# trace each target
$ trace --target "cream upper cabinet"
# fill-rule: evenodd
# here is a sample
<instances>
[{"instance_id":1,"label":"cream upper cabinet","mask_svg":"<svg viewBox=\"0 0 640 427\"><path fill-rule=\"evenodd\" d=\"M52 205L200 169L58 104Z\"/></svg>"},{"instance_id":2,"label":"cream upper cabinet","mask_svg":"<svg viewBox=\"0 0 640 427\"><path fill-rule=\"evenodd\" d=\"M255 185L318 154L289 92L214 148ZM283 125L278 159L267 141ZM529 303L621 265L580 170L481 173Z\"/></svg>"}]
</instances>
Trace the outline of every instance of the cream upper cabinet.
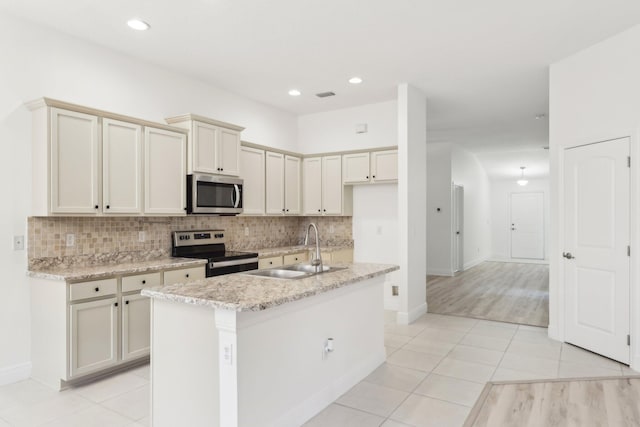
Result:
<instances>
[{"instance_id":1,"label":"cream upper cabinet","mask_svg":"<svg viewBox=\"0 0 640 427\"><path fill-rule=\"evenodd\" d=\"M144 214L161 215L186 215L186 136L181 133L160 129L145 127L144 141L145 203Z\"/></svg>"},{"instance_id":2,"label":"cream upper cabinet","mask_svg":"<svg viewBox=\"0 0 640 427\"><path fill-rule=\"evenodd\" d=\"M99 159L100 142L99 137L99 120L97 116L54 108L50 108L50 120L51 128L50 175L37 179L42 171L34 171L34 186L49 183L50 204L48 209L51 213L76 214L94 214L101 208L99 189L100 176ZM40 132L47 132L45 124L45 129L34 129L34 137ZM34 156L44 156L47 152L46 147L42 147L46 151L38 153L34 152ZM39 195L46 198L46 191Z\"/></svg>"},{"instance_id":3,"label":"cream upper cabinet","mask_svg":"<svg viewBox=\"0 0 640 427\"><path fill-rule=\"evenodd\" d=\"M190 175L195 172L236 176L240 176L240 144L241 132L244 128L231 124L192 114L165 119L167 123L176 126L189 130L187 162L187 171Z\"/></svg>"},{"instance_id":4,"label":"cream upper cabinet","mask_svg":"<svg viewBox=\"0 0 640 427\"><path fill-rule=\"evenodd\" d=\"M284 183L285 179L284 166L284 155L279 153L269 152L267 150L265 163L266 167L265 179L266 185L266 214L284 214L284 203L285 199L284 192Z\"/></svg>"},{"instance_id":5,"label":"cream upper cabinet","mask_svg":"<svg viewBox=\"0 0 640 427\"><path fill-rule=\"evenodd\" d=\"M102 173L103 196L102 209L103 213L139 214L142 210L142 129L140 125L109 119L103 119L102 130Z\"/></svg>"},{"instance_id":6,"label":"cream upper cabinet","mask_svg":"<svg viewBox=\"0 0 640 427\"><path fill-rule=\"evenodd\" d=\"M343 184L374 183L397 182L398 173L397 150L384 150L382 151L373 151L369 153L363 153L347 154L343 155Z\"/></svg>"},{"instance_id":7,"label":"cream upper cabinet","mask_svg":"<svg viewBox=\"0 0 640 427\"><path fill-rule=\"evenodd\" d=\"M398 154L397 150L389 150L385 151L371 152L371 182L397 182L398 176Z\"/></svg>"},{"instance_id":8,"label":"cream upper cabinet","mask_svg":"<svg viewBox=\"0 0 640 427\"><path fill-rule=\"evenodd\" d=\"M297 157L287 155L285 158L285 165L284 178L285 176L284 189L285 198L284 213L287 215L297 215L301 213L301 159Z\"/></svg>"},{"instance_id":9,"label":"cream upper cabinet","mask_svg":"<svg viewBox=\"0 0 640 427\"><path fill-rule=\"evenodd\" d=\"M303 164L304 168L303 185L304 215L350 215L352 211L352 207L351 197L352 191L351 186L345 189L342 179L342 157L339 155L311 158L305 158Z\"/></svg>"},{"instance_id":10,"label":"cream upper cabinet","mask_svg":"<svg viewBox=\"0 0 640 427\"><path fill-rule=\"evenodd\" d=\"M265 215L265 151L263 150L242 146L240 154L240 161L241 177L243 180L243 214L258 215Z\"/></svg>"},{"instance_id":11,"label":"cream upper cabinet","mask_svg":"<svg viewBox=\"0 0 640 427\"><path fill-rule=\"evenodd\" d=\"M367 151L366 153L346 154L343 157L343 181L345 184L362 183L367 183L370 179L370 155Z\"/></svg>"},{"instance_id":12,"label":"cream upper cabinet","mask_svg":"<svg viewBox=\"0 0 640 427\"><path fill-rule=\"evenodd\" d=\"M303 161L303 215L322 215L322 158L317 157L315 158L305 158Z\"/></svg>"}]
</instances>

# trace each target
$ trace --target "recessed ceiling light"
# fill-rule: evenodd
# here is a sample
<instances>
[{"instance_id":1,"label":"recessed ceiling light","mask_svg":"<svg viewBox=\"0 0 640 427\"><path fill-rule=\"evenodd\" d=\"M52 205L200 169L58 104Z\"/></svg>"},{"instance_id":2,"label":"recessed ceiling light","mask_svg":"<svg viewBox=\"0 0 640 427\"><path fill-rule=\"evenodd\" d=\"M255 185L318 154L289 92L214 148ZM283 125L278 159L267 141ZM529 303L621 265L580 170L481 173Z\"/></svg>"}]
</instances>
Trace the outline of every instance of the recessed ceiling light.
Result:
<instances>
[{"instance_id":1,"label":"recessed ceiling light","mask_svg":"<svg viewBox=\"0 0 640 427\"><path fill-rule=\"evenodd\" d=\"M300 96L301 94L301 92L300 91L296 89L291 89L293 90L289 90L288 94L291 96Z\"/></svg>"},{"instance_id":2,"label":"recessed ceiling light","mask_svg":"<svg viewBox=\"0 0 640 427\"><path fill-rule=\"evenodd\" d=\"M362 78L358 77L353 77L349 79L349 83L354 84L359 84L363 82Z\"/></svg>"},{"instance_id":3,"label":"recessed ceiling light","mask_svg":"<svg viewBox=\"0 0 640 427\"><path fill-rule=\"evenodd\" d=\"M127 22L128 26L133 29L140 31L144 31L150 28L149 24L141 20L137 19L132 19Z\"/></svg>"}]
</instances>

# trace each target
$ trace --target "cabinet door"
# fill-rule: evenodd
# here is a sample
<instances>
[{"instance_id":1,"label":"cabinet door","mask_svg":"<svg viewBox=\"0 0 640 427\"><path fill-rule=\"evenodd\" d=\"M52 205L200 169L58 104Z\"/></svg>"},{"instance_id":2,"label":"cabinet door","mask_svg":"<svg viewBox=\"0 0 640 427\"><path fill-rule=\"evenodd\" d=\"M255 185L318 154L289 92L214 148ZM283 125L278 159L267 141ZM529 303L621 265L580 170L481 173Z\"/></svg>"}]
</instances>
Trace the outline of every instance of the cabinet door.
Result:
<instances>
[{"instance_id":1,"label":"cabinet door","mask_svg":"<svg viewBox=\"0 0 640 427\"><path fill-rule=\"evenodd\" d=\"M265 213L265 151L248 147L241 147L240 163L241 173L243 180L243 214L262 215Z\"/></svg>"},{"instance_id":2,"label":"cabinet door","mask_svg":"<svg viewBox=\"0 0 640 427\"><path fill-rule=\"evenodd\" d=\"M343 176L345 184L362 183L369 182L370 177L369 168L369 161L370 163L369 153L359 153L355 154L343 155Z\"/></svg>"},{"instance_id":3,"label":"cabinet door","mask_svg":"<svg viewBox=\"0 0 640 427\"><path fill-rule=\"evenodd\" d=\"M343 195L342 168L342 161L341 156L327 156L322 159L322 190L323 214L330 215L341 215L343 209L342 205Z\"/></svg>"},{"instance_id":4,"label":"cabinet door","mask_svg":"<svg viewBox=\"0 0 640 427\"><path fill-rule=\"evenodd\" d=\"M239 159L240 153L240 134L239 132L222 128L219 128L217 151L217 168L219 168L218 173L225 175L236 176L240 175Z\"/></svg>"},{"instance_id":5,"label":"cabinet door","mask_svg":"<svg viewBox=\"0 0 640 427\"><path fill-rule=\"evenodd\" d=\"M216 163L216 145L218 136L218 128L208 124L194 121L192 125L192 143L193 168L194 172L211 173L218 173L218 167Z\"/></svg>"},{"instance_id":6,"label":"cabinet door","mask_svg":"<svg viewBox=\"0 0 640 427\"><path fill-rule=\"evenodd\" d=\"M266 152L266 214L284 214L284 208L284 155L278 153Z\"/></svg>"},{"instance_id":7,"label":"cabinet door","mask_svg":"<svg viewBox=\"0 0 640 427\"><path fill-rule=\"evenodd\" d=\"M388 151L371 152L371 174L372 182L396 182L398 178L398 171L397 150L392 150Z\"/></svg>"},{"instance_id":8,"label":"cabinet door","mask_svg":"<svg viewBox=\"0 0 640 427\"><path fill-rule=\"evenodd\" d=\"M117 318L118 314L117 299L114 297L90 302L70 304L70 373L71 377L99 370L116 364L118 360L117 355Z\"/></svg>"},{"instance_id":9,"label":"cabinet door","mask_svg":"<svg viewBox=\"0 0 640 427\"><path fill-rule=\"evenodd\" d=\"M185 156L186 150L186 136L183 134L165 130L146 127L144 144L145 172L145 213L163 215L186 215L186 160Z\"/></svg>"},{"instance_id":10,"label":"cabinet door","mask_svg":"<svg viewBox=\"0 0 640 427\"><path fill-rule=\"evenodd\" d=\"M124 213L137 214L141 212L142 206L141 196L142 176L142 129L139 125L108 119L103 119L102 134L103 162L103 172L102 176L103 188L103 196L102 211L106 213Z\"/></svg>"},{"instance_id":11,"label":"cabinet door","mask_svg":"<svg viewBox=\"0 0 640 427\"><path fill-rule=\"evenodd\" d=\"M150 352L150 298L137 294L132 294L134 295L122 296L122 335L122 360L128 360L148 355Z\"/></svg>"},{"instance_id":12,"label":"cabinet door","mask_svg":"<svg viewBox=\"0 0 640 427\"><path fill-rule=\"evenodd\" d=\"M165 271L163 275L164 285L168 285L178 283L185 283L193 281L200 280L205 278L205 266L195 267L183 269Z\"/></svg>"},{"instance_id":13,"label":"cabinet door","mask_svg":"<svg viewBox=\"0 0 640 427\"><path fill-rule=\"evenodd\" d=\"M285 156L285 173L284 171L285 179L285 214L290 215L297 215L301 213L301 194L300 190L301 186L301 158L290 156Z\"/></svg>"},{"instance_id":14,"label":"cabinet door","mask_svg":"<svg viewBox=\"0 0 640 427\"><path fill-rule=\"evenodd\" d=\"M51 213L96 213L100 207L99 186L99 136L98 117L92 115L51 108L51 142L50 209Z\"/></svg>"},{"instance_id":15,"label":"cabinet door","mask_svg":"<svg viewBox=\"0 0 640 427\"><path fill-rule=\"evenodd\" d=\"M304 215L322 215L322 158L305 158L303 161L303 211Z\"/></svg>"}]
</instances>

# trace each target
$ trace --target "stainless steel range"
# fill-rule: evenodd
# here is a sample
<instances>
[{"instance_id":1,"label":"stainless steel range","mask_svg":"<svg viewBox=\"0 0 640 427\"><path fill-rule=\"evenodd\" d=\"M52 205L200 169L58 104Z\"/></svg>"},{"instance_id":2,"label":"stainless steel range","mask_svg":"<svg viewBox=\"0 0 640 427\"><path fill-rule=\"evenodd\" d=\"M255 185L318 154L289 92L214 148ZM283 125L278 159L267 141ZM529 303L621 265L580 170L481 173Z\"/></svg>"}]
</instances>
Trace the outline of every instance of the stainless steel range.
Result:
<instances>
[{"instance_id":1,"label":"stainless steel range","mask_svg":"<svg viewBox=\"0 0 640 427\"><path fill-rule=\"evenodd\" d=\"M230 251L226 251L225 244L224 230L203 230L201 231L177 231L172 233L172 256L179 257L207 259L206 272L206 277L209 277L257 269L258 267L258 254L254 253Z\"/></svg>"}]
</instances>

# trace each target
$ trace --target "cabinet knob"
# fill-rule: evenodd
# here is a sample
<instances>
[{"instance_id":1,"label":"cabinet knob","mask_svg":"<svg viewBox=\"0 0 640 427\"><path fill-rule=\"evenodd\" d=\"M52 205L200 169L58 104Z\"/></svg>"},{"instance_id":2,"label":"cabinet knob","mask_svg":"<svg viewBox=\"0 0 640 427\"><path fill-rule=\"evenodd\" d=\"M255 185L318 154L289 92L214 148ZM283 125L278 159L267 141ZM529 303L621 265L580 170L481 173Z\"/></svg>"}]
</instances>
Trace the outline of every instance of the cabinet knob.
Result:
<instances>
[{"instance_id":1,"label":"cabinet knob","mask_svg":"<svg viewBox=\"0 0 640 427\"><path fill-rule=\"evenodd\" d=\"M294 261L298 261L298 257L293 258L296 260Z\"/></svg>"},{"instance_id":2,"label":"cabinet knob","mask_svg":"<svg viewBox=\"0 0 640 427\"><path fill-rule=\"evenodd\" d=\"M129 302L128 300L124 302L126 303L124 304L127 304L128 306Z\"/></svg>"},{"instance_id":3,"label":"cabinet knob","mask_svg":"<svg viewBox=\"0 0 640 427\"><path fill-rule=\"evenodd\" d=\"M220 171L223 171L225 169L221 168L220 167Z\"/></svg>"},{"instance_id":4,"label":"cabinet knob","mask_svg":"<svg viewBox=\"0 0 640 427\"><path fill-rule=\"evenodd\" d=\"M369 176L366 176L366 179L369 179Z\"/></svg>"},{"instance_id":5,"label":"cabinet knob","mask_svg":"<svg viewBox=\"0 0 640 427\"><path fill-rule=\"evenodd\" d=\"M269 261L269 264L271 265L274 263L271 261Z\"/></svg>"},{"instance_id":6,"label":"cabinet knob","mask_svg":"<svg viewBox=\"0 0 640 427\"><path fill-rule=\"evenodd\" d=\"M106 205L106 209L110 209L110 205Z\"/></svg>"},{"instance_id":7,"label":"cabinet knob","mask_svg":"<svg viewBox=\"0 0 640 427\"><path fill-rule=\"evenodd\" d=\"M289 212L289 209L286 209L286 212Z\"/></svg>"},{"instance_id":8,"label":"cabinet knob","mask_svg":"<svg viewBox=\"0 0 640 427\"><path fill-rule=\"evenodd\" d=\"M321 212L321 209L318 209L318 212Z\"/></svg>"},{"instance_id":9,"label":"cabinet knob","mask_svg":"<svg viewBox=\"0 0 640 427\"><path fill-rule=\"evenodd\" d=\"M374 175L371 177L375 179L377 177Z\"/></svg>"},{"instance_id":10,"label":"cabinet knob","mask_svg":"<svg viewBox=\"0 0 640 427\"><path fill-rule=\"evenodd\" d=\"M285 210L283 207L282 211L284 212Z\"/></svg>"},{"instance_id":11,"label":"cabinet knob","mask_svg":"<svg viewBox=\"0 0 640 427\"><path fill-rule=\"evenodd\" d=\"M186 274L186 278L189 278L189 274Z\"/></svg>"},{"instance_id":12,"label":"cabinet knob","mask_svg":"<svg viewBox=\"0 0 640 427\"><path fill-rule=\"evenodd\" d=\"M184 207L184 210L187 211L187 207Z\"/></svg>"},{"instance_id":13,"label":"cabinet knob","mask_svg":"<svg viewBox=\"0 0 640 427\"><path fill-rule=\"evenodd\" d=\"M95 205L95 207L94 205L95 209L99 209L99 205Z\"/></svg>"},{"instance_id":14,"label":"cabinet knob","mask_svg":"<svg viewBox=\"0 0 640 427\"><path fill-rule=\"evenodd\" d=\"M95 292L99 292L99 287L96 287L95 290Z\"/></svg>"},{"instance_id":15,"label":"cabinet knob","mask_svg":"<svg viewBox=\"0 0 640 427\"><path fill-rule=\"evenodd\" d=\"M114 305L116 308L118 305L117 301Z\"/></svg>"},{"instance_id":16,"label":"cabinet knob","mask_svg":"<svg viewBox=\"0 0 640 427\"><path fill-rule=\"evenodd\" d=\"M323 209L324 212L326 212L326 209Z\"/></svg>"},{"instance_id":17,"label":"cabinet knob","mask_svg":"<svg viewBox=\"0 0 640 427\"><path fill-rule=\"evenodd\" d=\"M142 284L146 284L146 280L142 280Z\"/></svg>"}]
</instances>

